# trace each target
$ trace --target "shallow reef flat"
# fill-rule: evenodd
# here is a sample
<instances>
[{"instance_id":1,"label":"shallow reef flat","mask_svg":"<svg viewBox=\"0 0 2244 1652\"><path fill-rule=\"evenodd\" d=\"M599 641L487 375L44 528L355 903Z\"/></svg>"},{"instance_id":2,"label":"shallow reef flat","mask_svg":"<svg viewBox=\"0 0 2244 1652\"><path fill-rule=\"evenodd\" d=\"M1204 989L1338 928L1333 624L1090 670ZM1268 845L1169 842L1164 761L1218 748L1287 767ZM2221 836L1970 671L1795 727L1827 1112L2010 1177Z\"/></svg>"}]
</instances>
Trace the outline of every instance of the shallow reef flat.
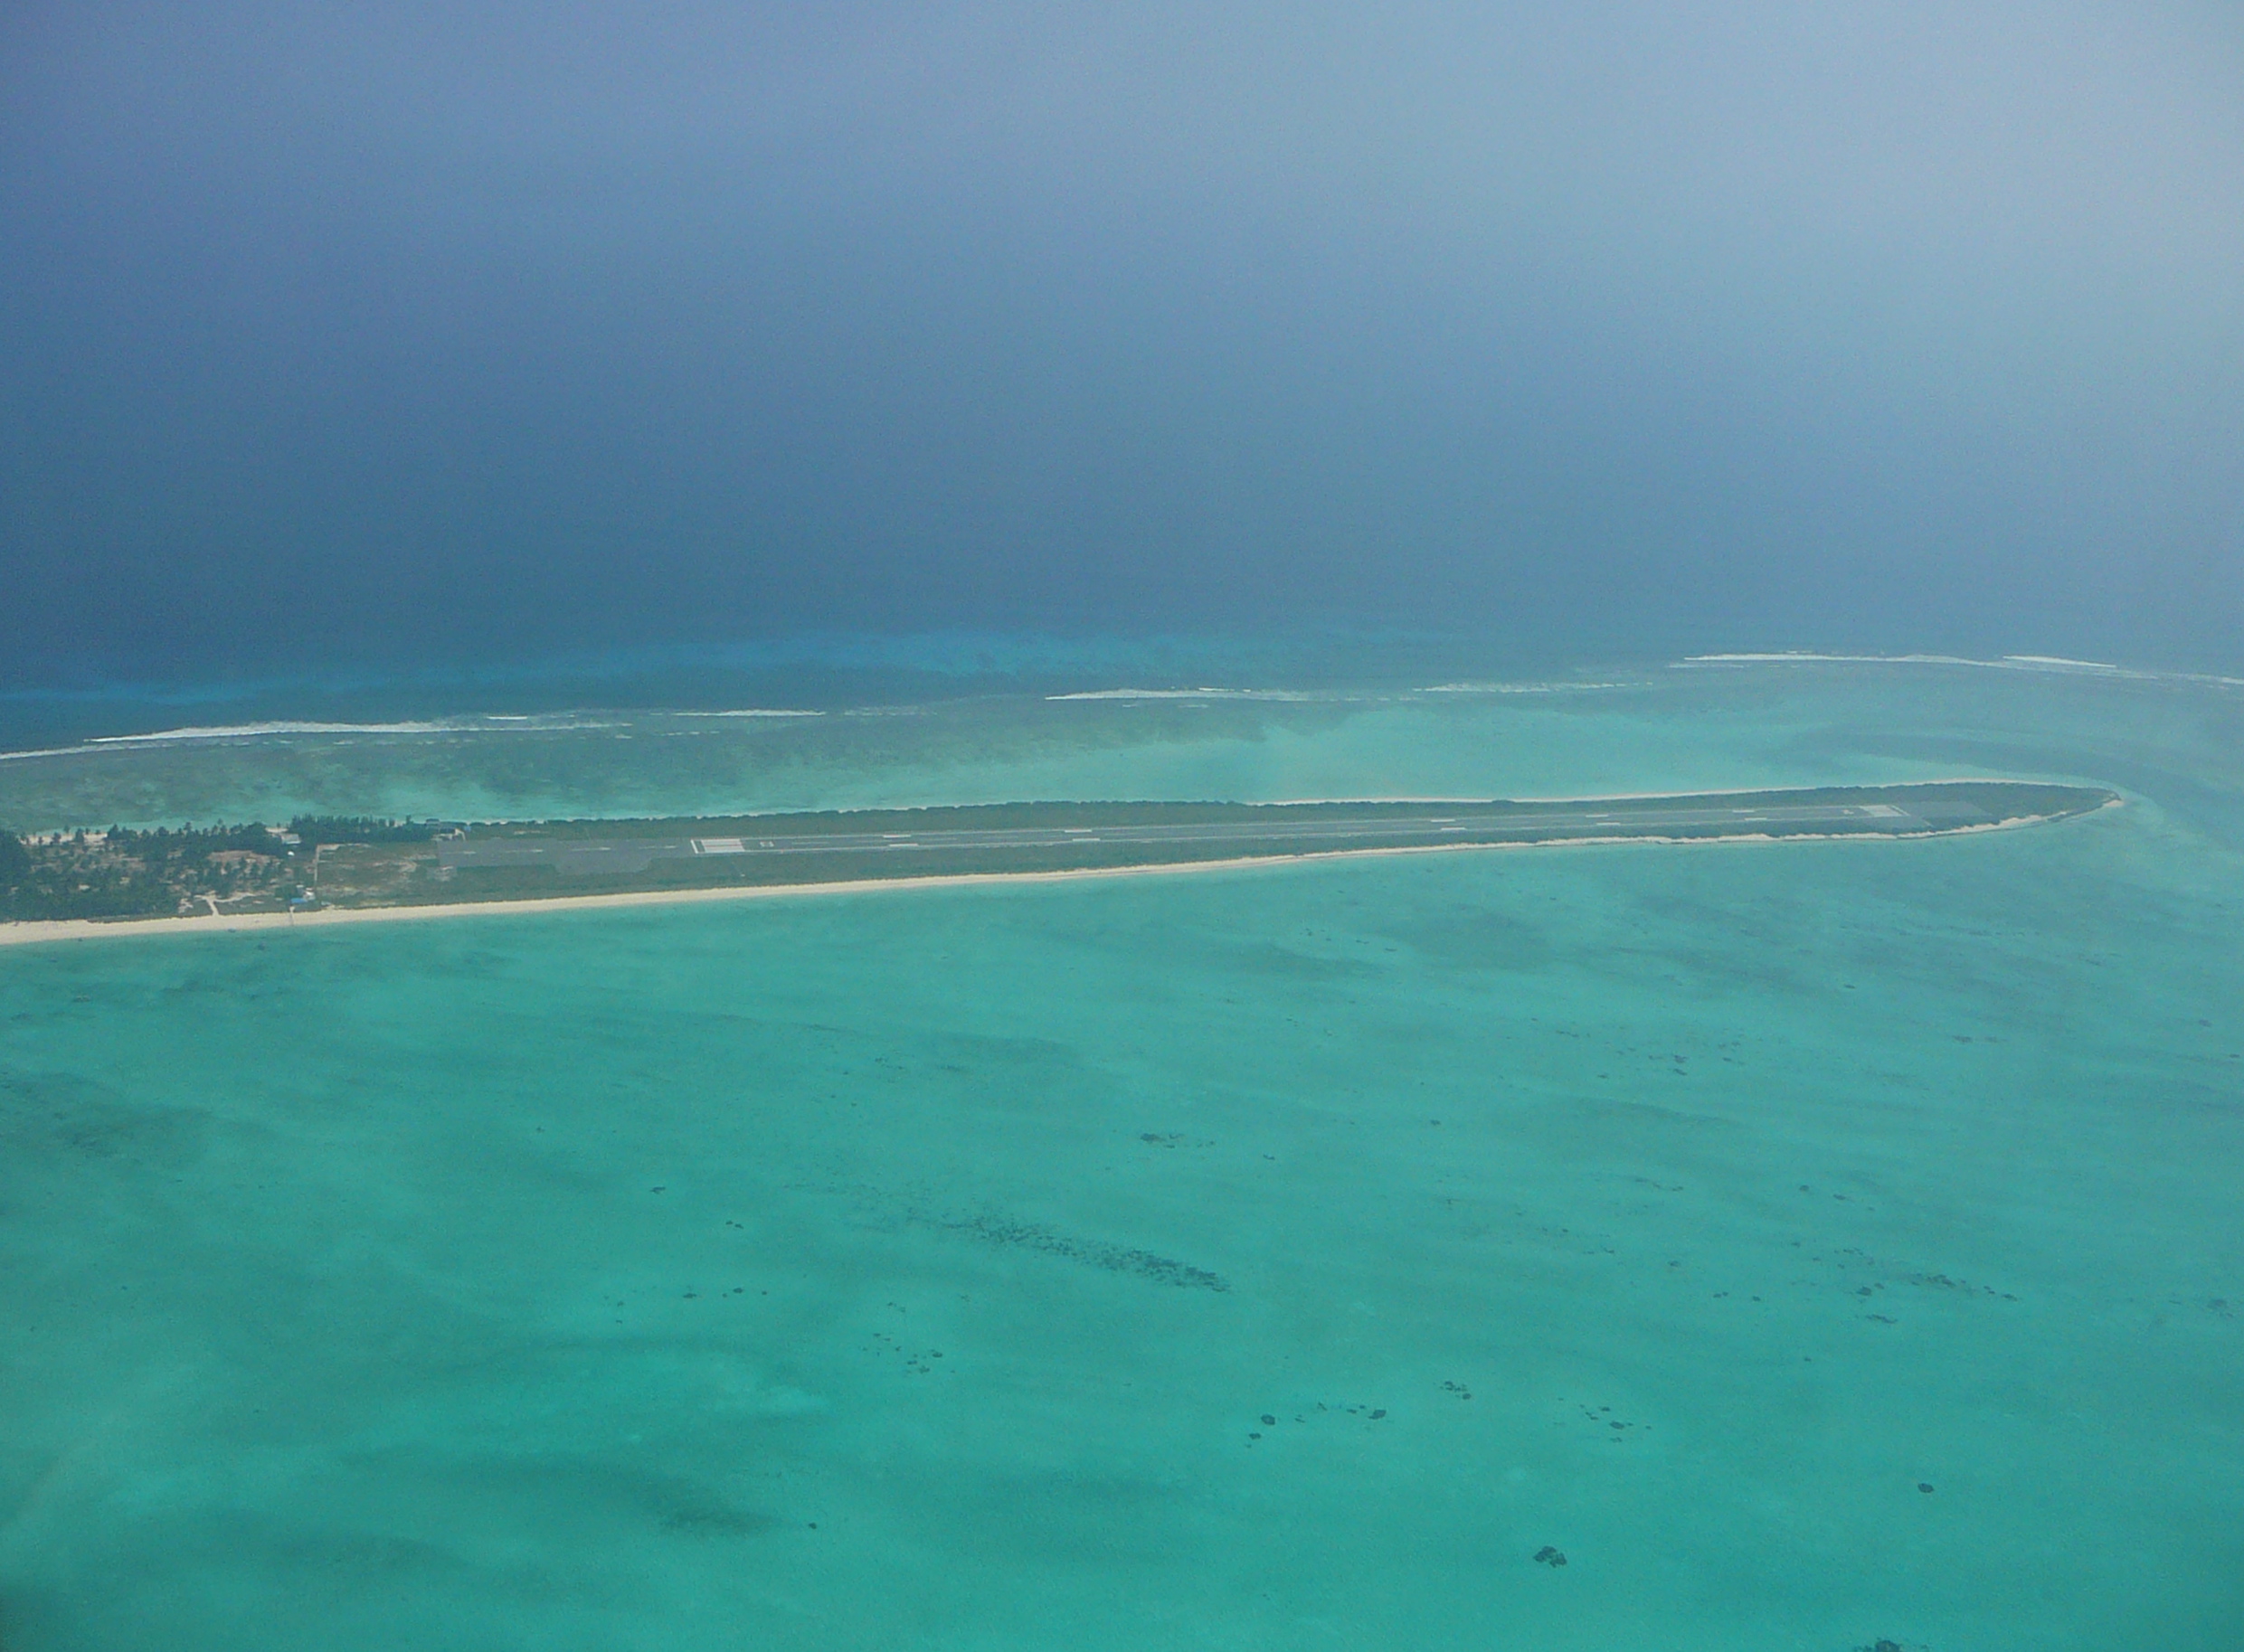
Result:
<instances>
[{"instance_id":1,"label":"shallow reef flat","mask_svg":"<svg viewBox=\"0 0 2244 1652\"><path fill-rule=\"evenodd\" d=\"M1857 716L1877 695L1848 683L1825 701L1819 744L1794 686L1764 748L1795 780L1905 761L2040 776L2114 774L2131 801L2049 830L1956 834L1899 845L1365 857L1169 877L921 890L904 899L741 902L0 953L1 1646L93 1647L1528 1645L1572 1649L2223 1647L2239 1616L2244 1251L2231 1213L2244 1138L2239 769L2217 704L2125 741L2132 717L2008 722L1967 702Z\"/></svg>"}]
</instances>

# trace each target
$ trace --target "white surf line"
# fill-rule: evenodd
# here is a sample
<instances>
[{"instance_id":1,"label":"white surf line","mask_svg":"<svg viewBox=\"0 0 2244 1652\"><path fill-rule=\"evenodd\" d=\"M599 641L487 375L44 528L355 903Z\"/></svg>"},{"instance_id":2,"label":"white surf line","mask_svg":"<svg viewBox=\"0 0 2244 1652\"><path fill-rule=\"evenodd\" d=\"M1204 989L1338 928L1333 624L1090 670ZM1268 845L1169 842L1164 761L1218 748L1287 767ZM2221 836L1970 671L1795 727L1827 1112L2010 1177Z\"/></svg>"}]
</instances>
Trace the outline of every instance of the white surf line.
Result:
<instances>
[{"instance_id":1,"label":"white surf line","mask_svg":"<svg viewBox=\"0 0 2244 1652\"><path fill-rule=\"evenodd\" d=\"M192 725L146 733L92 737L86 745L95 748L210 740L251 738L279 734L309 733L410 733L443 732L455 725L440 722L418 722L383 723L348 723L279 721L241 725Z\"/></svg>"},{"instance_id":2,"label":"white surf line","mask_svg":"<svg viewBox=\"0 0 2244 1652\"><path fill-rule=\"evenodd\" d=\"M1841 664L1940 666L2146 682L2180 682L2227 687L2244 687L2244 678L2215 674L2158 670L2058 656L2032 655L2008 655L1993 659L1924 653L1896 655L1829 653L1807 651L1722 653L1689 656L1671 664L1670 669L1691 669L1730 666Z\"/></svg>"},{"instance_id":3,"label":"white surf line","mask_svg":"<svg viewBox=\"0 0 2244 1652\"><path fill-rule=\"evenodd\" d=\"M1328 700L1340 701L1365 697L1360 691L1338 690L1325 691L1209 687L1158 689L1126 687L1047 694L1044 698L1047 703L1072 702L1165 700L1256 700L1298 702Z\"/></svg>"},{"instance_id":4,"label":"white surf line","mask_svg":"<svg viewBox=\"0 0 2244 1652\"><path fill-rule=\"evenodd\" d=\"M527 727L549 732L600 732L625 726L617 722L490 715L469 719L383 723L347 723L284 721L237 725L194 725L144 733L93 737L80 743L66 747L0 751L0 761L126 752L210 742L243 741L297 735L375 736L440 734L521 733Z\"/></svg>"},{"instance_id":5,"label":"white surf line","mask_svg":"<svg viewBox=\"0 0 2244 1652\"><path fill-rule=\"evenodd\" d=\"M1410 691L1416 694L1489 695L1558 694L1612 690L1643 686L1641 683L1620 681L1579 682L1552 681L1522 683L1455 683L1428 685Z\"/></svg>"},{"instance_id":6,"label":"white surf line","mask_svg":"<svg viewBox=\"0 0 2244 1652\"><path fill-rule=\"evenodd\" d=\"M2000 821L1901 835L1867 833L1775 835L1764 832L1684 837L1627 835L1515 843L1462 843L1291 852L1286 854L1065 871L942 874L695 890L631 892L504 901L182 918L43 920L0 923L0 947L171 935L213 935L465 917L493 917L800 897L807 898L975 887L1060 883L1131 877L1281 869L1310 863L1399 855L1492 853L1650 845L1681 848L1820 843L1846 844L1908 843L1996 833L2055 822L2055 817L2024 816ZM2116 796L2100 807L2119 806Z\"/></svg>"}]
</instances>

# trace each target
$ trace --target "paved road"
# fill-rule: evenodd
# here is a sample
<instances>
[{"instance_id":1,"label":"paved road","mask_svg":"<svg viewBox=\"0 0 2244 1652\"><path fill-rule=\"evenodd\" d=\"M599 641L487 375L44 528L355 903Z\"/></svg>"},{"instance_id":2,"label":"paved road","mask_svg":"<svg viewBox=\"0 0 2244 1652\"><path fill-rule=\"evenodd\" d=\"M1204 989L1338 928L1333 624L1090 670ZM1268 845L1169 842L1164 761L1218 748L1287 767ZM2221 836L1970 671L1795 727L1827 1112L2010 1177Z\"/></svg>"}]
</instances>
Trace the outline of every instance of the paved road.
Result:
<instances>
[{"instance_id":1,"label":"paved road","mask_svg":"<svg viewBox=\"0 0 2244 1652\"><path fill-rule=\"evenodd\" d=\"M1229 845L1273 853L1448 843L1467 844L1718 831L1747 834L1773 826L1846 833L1907 834L1973 824L1989 817L1960 803L1914 813L1891 805L1808 804L1756 807L1649 802L1598 807L1461 805L1411 814L1330 814L1210 822L1116 824L1088 827L934 828L914 832L844 833L680 839L468 839L440 842L439 860L445 869L550 865L568 875L632 875L662 860L743 856L1043 849L1094 845L1170 846L1198 851Z\"/></svg>"}]
</instances>

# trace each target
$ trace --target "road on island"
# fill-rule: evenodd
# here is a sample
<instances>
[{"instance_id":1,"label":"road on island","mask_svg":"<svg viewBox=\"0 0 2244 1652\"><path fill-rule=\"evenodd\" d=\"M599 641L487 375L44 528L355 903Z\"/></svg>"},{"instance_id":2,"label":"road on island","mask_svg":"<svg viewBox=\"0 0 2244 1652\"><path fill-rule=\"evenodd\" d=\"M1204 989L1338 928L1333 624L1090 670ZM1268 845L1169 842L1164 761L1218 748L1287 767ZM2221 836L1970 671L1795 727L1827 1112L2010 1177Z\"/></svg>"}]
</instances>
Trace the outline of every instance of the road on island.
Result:
<instances>
[{"instance_id":1,"label":"road on island","mask_svg":"<svg viewBox=\"0 0 2244 1652\"><path fill-rule=\"evenodd\" d=\"M1919 814L1889 804L1707 805L1679 799L1558 807L1460 805L1431 806L1423 814L1325 814L1184 823L1121 823L1074 827L936 828L900 832L844 832L686 838L459 838L438 843L439 864L446 870L550 866L567 875L631 875L659 861L710 857L1040 849L1117 845L1191 849L1234 847L1244 853L1280 854L1348 848L1542 842L1600 837L1819 831L1854 835L1910 835L1984 823L1992 817L1965 803L1946 801Z\"/></svg>"}]
</instances>

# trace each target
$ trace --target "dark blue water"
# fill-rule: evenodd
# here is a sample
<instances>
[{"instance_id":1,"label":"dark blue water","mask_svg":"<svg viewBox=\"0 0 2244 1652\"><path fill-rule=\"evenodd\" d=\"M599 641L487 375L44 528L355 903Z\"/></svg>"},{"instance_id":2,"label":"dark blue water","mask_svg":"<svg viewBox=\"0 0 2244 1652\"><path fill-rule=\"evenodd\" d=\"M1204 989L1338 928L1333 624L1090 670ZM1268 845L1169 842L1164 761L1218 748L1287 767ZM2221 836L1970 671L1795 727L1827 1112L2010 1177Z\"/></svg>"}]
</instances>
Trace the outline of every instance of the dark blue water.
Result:
<instances>
[{"instance_id":1,"label":"dark blue water","mask_svg":"<svg viewBox=\"0 0 2244 1652\"><path fill-rule=\"evenodd\" d=\"M838 694L832 656L882 655L857 688L904 693L927 635L1098 639L1197 636L1284 647L1334 628L1427 636L1501 665L1781 647L2056 653L2204 668L2241 658L2244 138L2233 120L2237 42L2218 21L2083 15L2063 29L2007 30L1993 17L1806 21L1740 5L1682 20L1620 6L1554 22L1485 8L1123 18L679 6L657 24L501 6L319 18L231 3L128 19L110 7L10 7L0 33L0 689L224 691L317 710L348 683L378 697L687 694L696 672L791 664L795 694Z\"/></svg>"}]
</instances>

